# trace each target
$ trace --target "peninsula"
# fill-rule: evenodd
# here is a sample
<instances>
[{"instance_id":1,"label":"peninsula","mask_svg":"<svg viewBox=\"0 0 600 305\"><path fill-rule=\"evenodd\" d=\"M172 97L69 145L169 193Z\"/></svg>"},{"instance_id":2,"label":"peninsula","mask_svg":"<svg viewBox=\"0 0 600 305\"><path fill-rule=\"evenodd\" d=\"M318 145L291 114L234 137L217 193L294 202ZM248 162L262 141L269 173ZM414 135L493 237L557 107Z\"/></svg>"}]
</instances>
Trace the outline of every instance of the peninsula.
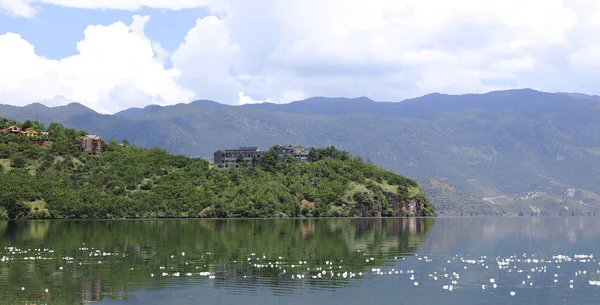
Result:
<instances>
[{"instance_id":1,"label":"peninsula","mask_svg":"<svg viewBox=\"0 0 600 305\"><path fill-rule=\"evenodd\" d=\"M126 140L120 143L115 140L104 142L101 136L66 128L56 123L45 126L36 121L17 122L0 118L0 219L112 219L159 218L312 217L346 217L435 216L433 208L415 181L383 169L359 157L333 147L323 148L303 148L299 146L274 146L265 152L256 147L233 150L217 150L215 156L222 159L217 164L203 159L171 154L160 148L147 149L134 146Z\"/></svg>"}]
</instances>

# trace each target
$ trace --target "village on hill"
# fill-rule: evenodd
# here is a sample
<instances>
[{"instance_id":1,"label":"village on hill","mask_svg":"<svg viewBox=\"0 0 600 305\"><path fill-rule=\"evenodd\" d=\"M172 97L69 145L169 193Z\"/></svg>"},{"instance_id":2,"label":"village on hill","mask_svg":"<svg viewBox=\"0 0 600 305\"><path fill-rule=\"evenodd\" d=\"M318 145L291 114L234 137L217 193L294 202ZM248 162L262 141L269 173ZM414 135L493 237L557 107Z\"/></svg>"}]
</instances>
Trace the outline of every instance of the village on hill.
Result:
<instances>
[{"instance_id":1,"label":"village on hill","mask_svg":"<svg viewBox=\"0 0 600 305\"><path fill-rule=\"evenodd\" d=\"M257 145L251 147L240 147L236 149L220 149L216 151L213 156L214 169L223 170L235 168L241 169L256 166L266 151L261 151ZM40 131L33 129L33 123L24 123L20 125L14 124L0 130L0 133L7 134L14 136L25 137L30 144L45 147L53 144L52 135L47 131L41 131L45 128L38 128ZM290 158L298 162L307 162L316 161L316 153L315 148L308 148L301 145L294 146L289 145L287 146L275 146L277 162L284 162ZM79 149L91 155L101 155L103 152L102 147L103 140L101 136L88 134L84 135L79 138Z\"/></svg>"}]
</instances>

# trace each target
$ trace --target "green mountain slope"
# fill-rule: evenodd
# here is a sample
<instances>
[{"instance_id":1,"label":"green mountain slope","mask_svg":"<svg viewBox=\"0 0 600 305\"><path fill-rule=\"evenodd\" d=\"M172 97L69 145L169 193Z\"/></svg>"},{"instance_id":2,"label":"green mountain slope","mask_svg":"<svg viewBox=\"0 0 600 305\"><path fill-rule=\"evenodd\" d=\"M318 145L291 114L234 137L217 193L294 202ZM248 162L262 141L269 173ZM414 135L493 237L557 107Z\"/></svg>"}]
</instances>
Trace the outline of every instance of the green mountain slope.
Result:
<instances>
[{"instance_id":1,"label":"green mountain slope","mask_svg":"<svg viewBox=\"0 0 600 305\"><path fill-rule=\"evenodd\" d=\"M40 135L32 136L0 132L0 219L58 218L63 219L198 217L272 217L329 216L333 217L362 216L374 217L389 216L435 216L433 209L415 181L390 172L334 148L311 149L311 162L299 162L293 158L277 163L277 146L265 152L247 169L217 170L205 160L170 154L159 148L146 149L113 140L103 146L101 155L93 156L79 150L79 139L86 132L69 129L54 123L46 128L36 122L27 121L18 127L37 131ZM29 140L42 140L54 142L44 148L32 144ZM15 122L0 118L0 130L13 126Z\"/></svg>"},{"instance_id":2,"label":"green mountain slope","mask_svg":"<svg viewBox=\"0 0 600 305\"><path fill-rule=\"evenodd\" d=\"M208 101L203 101L166 107L153 106L135 110L129 110L110 116L88 112L78 113L70 107L34 109L30 106L20 108L0 106L0 114L18 119L37 119L46 122L53 116L67 126L82 129L120 140L126 138L136 145L147 147L159 146L175 153L210 158L215 150L221 148L257 145L264 148L276 143L322 146L333 145L369 159L381 166L414 178L432 177L476 198L524 194L528 192L542 192L557 200L556 193L563 193L570 187L600 195L600 172L593 170L600 167L600 97L560 93L547 93L526 89L454 96L435 94L396 103L371 101L367 98L350 99L317 97L284 105L266 104L235 106L227 106ZM504 207L499 210L514 213L520 203L512 203L510 208ZM600 203L594 202L588 209L600 207Z\"/></svg>"}]
</instances>

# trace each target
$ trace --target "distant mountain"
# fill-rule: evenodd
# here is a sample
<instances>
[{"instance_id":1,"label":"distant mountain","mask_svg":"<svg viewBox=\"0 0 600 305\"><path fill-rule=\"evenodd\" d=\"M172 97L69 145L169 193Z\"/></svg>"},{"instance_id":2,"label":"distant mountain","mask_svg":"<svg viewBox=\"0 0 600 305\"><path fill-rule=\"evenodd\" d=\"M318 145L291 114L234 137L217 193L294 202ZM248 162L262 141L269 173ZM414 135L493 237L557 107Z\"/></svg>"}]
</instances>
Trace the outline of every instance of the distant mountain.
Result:
<instances>
[{"instance_id":1,"label":"distant mountain","mask_svg":"<svg viewBox=\"0 0 600 305\"><path fill-rule=\"evenodd\" d=\"M77 104L51 108L38 104L21 107L0 105L0 115L20 120L35 119L43 122L58 121L71 128L84 129L90 132L119 140L125 139L144 147L160 146L174 153L210 158L215 149L257 145L263 148L276 144L297 144L320 146L335 146L370 159L381 166L416 179L431 179L450 186L456 192L470 196L472 205L464 206L465 210L519 213L542 211L586 212L600 207L592 195L586 197L587 202L563 198L568 189L575 189L600 195L600 156L600 97L569 93L548 93L524 89L475 94L457 95L432 94L399 102L376 102L366 98L334 98L316 97L288 104L258 104L230 106L210 101L201 101L164 107L156 106L126 110L114 115L101 115ZM487 199L505 195L509 198L528 198L524 200L510 200L496 207ZM449 206L434 200L436 204L445 206L448 212L457 213ZM532 199L525 195L532 192L541 194ZM455 195L464 202L466 197Z\"/></svg>"}]
</instances>

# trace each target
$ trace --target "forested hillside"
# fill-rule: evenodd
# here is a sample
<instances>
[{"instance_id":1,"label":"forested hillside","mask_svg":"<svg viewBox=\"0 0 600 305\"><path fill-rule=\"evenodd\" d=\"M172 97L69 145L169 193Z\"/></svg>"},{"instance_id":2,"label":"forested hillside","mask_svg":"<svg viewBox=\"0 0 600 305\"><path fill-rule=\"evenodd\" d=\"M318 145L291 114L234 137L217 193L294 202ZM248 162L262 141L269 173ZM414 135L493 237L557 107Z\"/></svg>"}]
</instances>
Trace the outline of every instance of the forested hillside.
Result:
<instances>
[{"instance_id":1,"label":"forested hillside","mask_svg":"<svg viewBox=\"0 0 600 305\"><path fill-rule=\"evenodd\" d=\"M0 219L55 218L64 219L198 217L250 217L347 216L434 216L433 209L415 181L387 171L333 147L317 149L315 162L299 163L291 159L286 162L276 163L276 145L266 152L258 164L251 169L218 171L206 160L171 154L164 149L136 147L127 141L110 140L103 145L103 154L97 157L79 151L79 138L87 132L68 129L55 122L46 127L37 121L27 121L21 124L0 118L0 130L14 124L35 131L54 143L44 148L30 144L38 137L27 137L21 134L0 133Z\"/></svg>"},{"instance_id":2,"label":"forested hillside","mask_svg":"<svg viewBox=\"0 0 600 305\"><path fill-rule=\"evenodd\" d=\"M434 189L424 188L439 207L436 211L452 213L493 211L510 214L544 211L555 213L585 212L600 209L600 171L592 170L600 166L600 97L578 94L548 93L525 89L461 95L432 94L399 102L376 102L366 98L332 98L316 97L284 105L268 104L230 106L208 101L201 101L164 107L151 106L141 109L131 109L112 115L101 115L79 104L51 108L38 104L22 107L0 106L0 115L20 120L33 119L48 123L57 121L71 128L82 129L121 141L126 139L141 147L161 147L172 153L210 159L216 149L244 146L270 147L273 143L323 147L334 146L371 160L377 165L415 179L435 179L459 192L453 195L444 189L444 196L431 184ZM469 205L462 205L466 210L453 209L457 206L440 200L473 197ZM482 198L496 198L507 195L502 205L494 205ZM572 198L570 189L575 189L586 195Z\"/></svg>"}]
</instances>

